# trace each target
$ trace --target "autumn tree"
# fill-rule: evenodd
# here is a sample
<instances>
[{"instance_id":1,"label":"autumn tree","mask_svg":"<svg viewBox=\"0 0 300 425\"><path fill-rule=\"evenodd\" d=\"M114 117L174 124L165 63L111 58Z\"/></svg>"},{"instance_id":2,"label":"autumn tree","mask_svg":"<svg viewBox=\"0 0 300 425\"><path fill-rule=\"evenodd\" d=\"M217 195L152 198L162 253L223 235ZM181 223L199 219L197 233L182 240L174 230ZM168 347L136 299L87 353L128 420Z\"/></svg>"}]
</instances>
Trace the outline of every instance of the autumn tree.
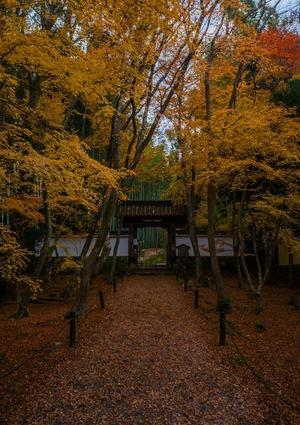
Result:
<instances>
[{"instance_id":1,"label":"autumn tree","mask_svg":"<svg viewBox=\"0 0 300 425\"><path fill-rule=\"evenodd\" d=\"M22 239L24 229L36 224L44 223L43 245L36 266L34 275L38 279L42 278L54 234L80 208L87 212L94 211L101 201L103 188L107 187L116 188L119 175L88 156L88 146L79 139L67 125L65 117L68 113L65 104L71 93L76 92L83 82L80 78L85 75L85 63L80 57L82 50L66 32L71 30L68 23L70 7L58 2L55 6L50 2L33 2L23 6L17 2L9 2L1 8L2 30L0 45L1 111L0 137L2 185L1 186L2 210L9 214L11 227L19 234L19 240Z\"/></svg>"},{"instance_id":2,"label":"autumn tree","mask_svg":"<svg viewBox=\"0 0 300 425\"><path fill-rule=\"evenodd\" d=\"M96 55L104 33L106 46L110 47L108 60L112 62L119 81L114 90L113 84L108 98L111 115L105 127L108 131L107 135L104 162L117 169L123 166L130 171L135 170L141 159L143 153L160 127L161 122L177 90L188 71L197 51L201 48L208 31L214 31L213 19L217 19L224 5L218 1L203 3L185 1L166 4L162 2L138 2L124 1L119 3L117 13L108 2L109 15L101 14L99 10L89 9L93 11L93 30L88 30L92 36L88 55L92 52ZM107 234L117 198L115 190L106 194L105 206L96 216L99 232L94 246L85 263L82 276L82 290L80 299L75 309L83 312L92 272ZM84 253L88 252L86 245Z\"/></svg>"},{"instance_id":3,"label":"autumn tree","mask_svg":"<svg viewBox=\"0 0 300 425\"><path fill-rule=\"evenodd\" d=\"M229 122L233 129L244 121L237 116L239 102L244 96L256 105L264 92L264 105L268 105L268 78L278 73L279 66L286 66L289 73L294 72L296 55L285 54L274 26L278 19L275 8L266 1L259 2L183 0L162 1L158 0L84 1L7 1L2 2L0 12L0 90L1 120L0 129L1 155L0 172L4 182L1 186L2 210L22 240L22 229L38 223L42 229L43 245L35 268L35 278L43 277L54 238L76 225L80 228L80 216L95 217L81 255L82 263L80 294L72 310L84 315L91 280L106 240L117 203L129 192L134 174L140 172L139 166L147 155L147 149L164 131L167 119L173 114L174 133L180 145L181 172L183 176L184 196L189 208L190 229L197 253L196 229L199 201L203 195L203 185L208 188L209 236L213 272L218 286L220 304L225 297L214 245L214 223L219 181L216 165L221 151L220 143L226 141L227 133L218 133ZM290 45L294 46L296 38L288 32L284 32ZM199 260L197 274L201 275ZM92 152L97 160L90 158Z\"/></svg>"},{"instance_id":4,"label":"autumn tree","mask_svg":"<svg viewBox=\"0 0 300 425\"><path fill-rule=\"evenodd\" d=\"M271 190L275 184L269 182L285 172L281 168L282 161L291 161L286 169L297 169L298 154L296 140L299 129L297 120L293 119L290 111L273 104L270 97L271 86L266 82L274 75L280 76L279 52L274 57L264 43L262 34L271 16L268 7L251 12L251 9L236 8L223 18L225 31L221 30L208 40L205 50L198 57L194 67L198 72L198 80L194 77L186 80L180 91L179 101L175 104L170 118L175 132L180 141L180 159L183 165L195 170L196 177L194 185L200 200L204 184L207 184L207 223L211 265L218 292L219 307L227 303L222 278L218 264L215 246L216 209L218 205L217 195L223 193L232 203L232 226L235 254L238 274L241 281L243 269L253 294L259 301L261 288L269 275L275 248L282 233L281 231L293 215L294 207L285 197L291 197L296 204L298 181L294 175L285 176L282 181L286 182L287 186L282 187L276 182L277 192ZM252 244L253 253L258 271L257 287L249 277L241 250L244 246L238 235L238 222L246 224L246 215L252 223L248 225L251 232L244 238ZM243 179L242 159L249 159L254 168L246 171L248 183ZM280 152L285 159L274 157L270 164L265 145L272 146L272 152ZM243 181L244 187L232 185L228 173L231 168L236 170L236 181ZM296 66L297 56L296 52L290 52L288 56L289 69ZM249 152L239 159L236 155L239 146L243 146ZM249 204L245 200L253 200L251 214ZM263 175L259 173L261 169L270 170ZM256 165L250 159L253 151ZM228 170L224 170L224 163L228 163ZM237 209L237 200L243 205ZM269 218L265 202L269 205ZM260 229L262 225L266 226L265 230Z\"/></svg>"}]
</instances>

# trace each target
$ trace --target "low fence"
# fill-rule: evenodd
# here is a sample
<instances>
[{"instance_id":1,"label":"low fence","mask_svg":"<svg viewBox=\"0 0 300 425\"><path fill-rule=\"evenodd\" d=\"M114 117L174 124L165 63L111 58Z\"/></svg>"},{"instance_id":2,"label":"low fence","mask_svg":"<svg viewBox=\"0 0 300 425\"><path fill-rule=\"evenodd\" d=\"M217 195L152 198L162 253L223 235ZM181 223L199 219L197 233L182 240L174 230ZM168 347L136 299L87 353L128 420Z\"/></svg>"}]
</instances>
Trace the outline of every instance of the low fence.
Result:
<instances>
[{"instance_id":1,"label":"low fence","mask_svg":"<svg viewBox=\"0 0 300 425\"><path fill-rule=\"evenodd\" d=\"M210 301L200 296L200 292L197 287L193 292L194 308L198 310L210 325L218 326L219 340L219 346L222 347L226 346L227 344L233 347L257 381L259 383L272 395L292 410L300 414L300 406L294 401L282 395L280 389L275 388L275 384L272 384L259 373L247 356L236 342L234 338L238 336L245 338L254 345L257 345L257 342L237 331L233 323L227 320L227 312L214 310L220 317L216 320L211 320L201 305L201 301L203 302L210 303ZM188 293L188 274L185 272L177 274L177 279L180 283L182 282L184 292ZM263 358L263 362L270 364L270 360Z\"/></svg>"}]
</instances>

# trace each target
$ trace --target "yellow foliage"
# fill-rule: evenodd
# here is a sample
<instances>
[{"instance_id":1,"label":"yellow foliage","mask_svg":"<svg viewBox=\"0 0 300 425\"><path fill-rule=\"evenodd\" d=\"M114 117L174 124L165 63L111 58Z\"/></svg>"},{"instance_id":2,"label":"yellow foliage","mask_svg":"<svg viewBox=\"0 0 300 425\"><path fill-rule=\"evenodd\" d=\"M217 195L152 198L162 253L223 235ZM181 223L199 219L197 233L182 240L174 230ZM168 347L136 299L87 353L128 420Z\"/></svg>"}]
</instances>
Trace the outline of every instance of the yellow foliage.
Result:
<instances>
[{"instance_id":1,"label":"yellow foliage","mask_svg":"<svg viewBox=\"0 0 300 425\"><path fill-rule=\"evenodd\" d=\"M16 239L15 234L5 227L0 226L0 281L3 282L5 281L15 285L24 285L30 289L33 295L36 295L40 288L38 282L25 275L28 259L30 252L22 248Z\"/></svg>"}]
</instances>

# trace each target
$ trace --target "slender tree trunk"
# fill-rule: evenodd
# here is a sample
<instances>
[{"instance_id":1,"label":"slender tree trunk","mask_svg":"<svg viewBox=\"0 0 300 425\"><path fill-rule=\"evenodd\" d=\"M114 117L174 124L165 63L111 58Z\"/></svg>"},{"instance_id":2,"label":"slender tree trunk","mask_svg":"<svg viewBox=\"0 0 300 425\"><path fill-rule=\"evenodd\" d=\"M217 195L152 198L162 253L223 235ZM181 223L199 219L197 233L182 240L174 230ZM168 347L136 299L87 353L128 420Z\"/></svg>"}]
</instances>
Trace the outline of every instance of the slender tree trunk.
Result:
<instances>
[{"instance_id":1,"label":"slender tree trunk","mask_svg":"<svg viewBox=\"0 0 300 425\"><path fill-rule=\"evenodd\" d=\"M196 202L195 199L195 171L193 166L192 169L191 184L189 184L186 161L184 157L184 151L182 148L182 159L181 163L184 180L185 189L186 195L186 202L188 213L189 234L195 257L195 271L197 280L201 283L203 280L203 272L202 261L198 242L195 215ZM183 141L181 137L179 137L178 140L179 145L182 147ZM181 100L179 97L179 103ZM181 131L181 129L178 130Z\"/></svg>"},{"instance_id":2,"label":"slender tree trunk","mask_svg":"<svg viewBox=\"0 0 300 425\"><path fill-rule=\"evenodd\" d=\"M223 280L221 274L218 261L216 248L215 241L215 211L217 190L214 183L210 182L207 187L207 196L208 218L208 239L210 256L210 260L212 271L213 277L216 285L218 298L218 308L221 310L227 307L225 305L226 302L224 288Z\"/></svg>"},{"instance_id":3,"label":"slender tree trunk","mask_svg":"<svg viewBox=\"0 0 300 425\"><path fill-rule=\"evenodd\" d=\"M103 203L101 203L98 210L92 227L89 232L80 255L82 259L83 258L87 256L89 250L96 232L97 230L98 225L101 218L101 216L103 212Z\"/></svg>"},{"instance_id":4,"label":"slender tree trunk","mask_svg":"<svg viewBox=\"0 0 300 425\"><path fill-rule=\"evenodd\" d=\"M31 296L31 294L29 288L24 287L19 293L17 299L18 304L18 308L17 312L13 315L13 318L17 319L21 319L24 317L28 317L29 315L29 307Z\"/></svg>"},{"instance_id":5,"label":"slender tree trunk","mask_svg":"<svg viewBox=\"0 0 300 425\"><path fill-rule=\"evenodd\" d=\"M238 94L238 90L241 80L243 73L245 68L243 63L240 63L236 72L235 78L233 84L231 95L228 106L229 109L231 109L235 108Z\"/></svg>"},{"instance_id":6,"label":"slender tree trunk","mask_svg":"<svg viewBox=\"0 0 300 425\"><path fill-rule=\"evenodd\" d=\"M239 246L239 250L241 265L247 282L251 293L255 293L255 288L253 284L252 278L248 268L245 256L245 247L243 227L243 217L245 205L246 197L246 189L247 188L243 189L239 205L239 211L237 225L237 233Z\"/></svg>"},{"instance_id":7,"label":"slender tree trunk","mask_svg":"<svg viewBox=\"0 0 300 425\"><path fill-rule=\"evenodd\" d=\"M236 194L234 191L233 197L232 208L233 206L232 213L232 236L233 244L234 258L235 266L238 278L238 284L239 288L242 288L243 284L243 279L241 267L240 256L240 251L238 233L238 223L239 217L237 213L236 204ZM240 215L240 210L239 213Z\"/></svg>"},{"instance_id":8,"label":"slender tree trunk","mask_svg":"<svg viewBox=\"0 0 300 425\"><path fill-rule=\"evenodd\" d=\"M116 209L117 211L117 232L116 239L113 251L112 263L110 273L109 279L111 283L112 283L115 276L116 265L117 259L117 254L120 241L122 226L122 221L120 215L119 217L120 211L119 204L118 204Z\"/></svg>"},{"instance_id":9,"label":"slender tree trunk","mask_svg":"<svg viewBox=\"0 0 300 425\"><path fill-rule=\"evenodd\" d=\"M41 94L41 77L38 75L34 73L29 73L28 80L29 78L29 93L28 106L29 106L34 109L37 107Z\"/></svg>"},{"instance_id":10,"label":"slender tree trunk","mask_svg":"<svg viewBox=\"0 0 300 425\"><path fill-rule=\"evenodd\" d=\"M117 198L117 192L113 189L110 194L109 198L103 207L103 213L100 225L100 230L98 234L94 245L91 251L84 264L81 275L81 281L78 298L77 299L71 310L79 316L84 316L86 312L86 304L90 288L90 284L91 282L94 269L95 269L96 263L103 247L109 230L111 221L115 207L116 202Z\"/></svg>"},{"instance_id":11,"label":"slender tree trunk","mask_svg":"<svg viewBox=\"0 0 300 425\"><path fill-rule=\"evenodd\" d=\"M189 226L189 234L194 253L195 257L195 272L197 280L201 283L203 280L203 274L202 261L198 242L197 233L194 214L193 208L190 203L189 205L188 203Z\"/></svg>"},{"instance_id":12,"label":"slender tree trunk","mask_svg":"<svg viewBox=\"0 0 300 425\"><path fill-rule=\"evenodd\" d=\"M225 297L224 285L219 266L215 241L215 212L217 192L217 186L211 181L209 181L207 187L207 197L208 219L208 239L211 267L213 276L217 291L218 303L218 309L223 312L229 308L228 302ZM208 134L211 134L211 128L210 123L212 115L211 91L210 76L212 65L214 58L214 39L211 44L207 60L207 69L205 73L204 83L205 93L205 104L206 110L207 130Z\"/></svg>"},{"instance_id":13,"label":"slender tree trunk","mask_svg":"<svg viewBox=\"0 0 300 425\"><path fill-rule=\"evenodd\" d=\"M102 249L104 248L105 241L109 230L117 199L117 190L108 188L107 190L106 197L107 201L101 207L96 218L94 227L90 233L83 248L82 257L85 257L85 261L81 275L81 282L78 299L76 301L72 309L77 315L82 316L85 314L87 300L91 281L95 272L97 261ZM117 169L120 167L120 131L121 127L120 116L120 107L121 97L119 94L114 101L115 112L112 118L110 143L108 148L106 161L114 168ZM97 226L99 220L99 231L94 245L91 250L90 254L87 256L88 251L91 245Z\"/></svg>"},{"instance_id":14,"label":"slender tree trunk","mask_svg":"<svg viewBox=\"0 0 300 425\"><path fill-rule=\"evenodd\" d=\"M120 113L121 101L121 95L118 95L115 99L113 103L115 110L112 118L111 127L111 131L109 147L108 147L106 160L108 164L112 167L112 166L117 170L120 166L120 145L121 139L120 141L121 121Z\"/></svg>"},{"instance_id":15,"label":"slender tree trunk","mask_svg":"<svg viewBox=\"0 0 300 425\"><path fill-rule=\"evenodd\" d=\"M67 108L65 112L63 126L66 131L69 131L71 126L72 118L74 110L75 107L78 100L78 96L74 96Z\"/></svg>"},{"instance_id":16,"label":"slender tree trunk","mask_svg":"<svg viewBox=\"0 0 300 425\"><path fill-rule=\"evenodd\" d=\"M50 210L48 193L46 189L44 189L43 192L44 204L45 218L46 230L45 237L44 239L42 248L39 255L35 269L35 276L36 278L40 278L41 276L47 260L48 258L51 241L52 235L51 208Z\"/></svg>"},{"instance_id":17,"label":"slender tree trunk","mask_svg":"<svg viewBox=\"0 0 300 425\"><path fill-rule=\"evenodd\" d=\"M98 276L100 274L105 262L109 256L110 252L109 238L109 234L108 234L104 243L104 245L99 257L98 258L94 269L92 275L92 280Z\"/></svg>"},{"instance_id":18,"label":"slender tree trunk","mask_svg":"<svg viewBox=\"0 0 300 425\"><path fill-rule=\"evenodd\" d=\"M80 255L81 258L83 258L87 256L88 252L93 240L94 236L95 235L99 219L101 213L101 209L99 207L99 209L92 228L89 232L86 239Z\"/></svg>"},{"instance_id":19,"label":"slender tree trunk","mask_svg":"<svg viewBox=\"0 0 300 425\"><path fill-rule=\"evenodd\" d=\"M254 227L253 232L252 239L254 254L256 262L257 267L258 281L258 286L261 287L263 283L262 269L261 264L258 253L256 238L255 229Z\"/></svg>"},{"instance_id":20,"label":"slender tree trunk","mask_svg":"<svg viewBox=\"0 0 300 425\"><path fill-rule=\"evenodd\" d=\"M263 283L264 283L268 280L274 260L275 250L278 244L279 235L282 222L282 219L279 219L276 224L273 241L272 239L269 244L270 245L266 244L265 264L263 276Z\"/></svg>"},{"instance_id":21,"label":"slender tree trunk","mask_svg":"<svg viewBox=\"0 0 300 425\"><path fill-rule=\"evenodd\" d=\"M190 238L194 253L195 257L195 269L197 281L201 283L203 280L203 274L202 261L198 242L197 233L197 229L195 217L196 202L195 199L195 171L192 167L192 183L190 187L186 184L187 195L188 199L188 212L189 224Z\"/></svg>"},{"instance_id":22,"label":"slender tree trunk","mask_svg":"<svg viewBox=\"0 0 300 425\"><path fill-rule=\"evenodd\" d=\"M250 289L251 293L255 293L255 288L253 284L252 278L249 271L246 260L245 256L244 247L244 238L241 232L239 234L240 252L241 266L242 264L243 271Z\"/></svg>"},{"instance_id":23,"label":"slender tree trunk","mask_svg":"<svg viewBox=\"0 0 300 425\"><path fill-rule=\"evenodd\" d=\"M262 312L261 299L261 292L263 285L263 280L261 263L259 257L258 253L256 239L255 228L254 226L253 233L253 239L252 237L254 253L257 266L258 278L258 284L255 290L254 297L255 297L256 305L256 314L260 314Z\"/></svg>"},{"instance_id":24,"label":"slender tree trunk","mask_svg":"<svg viewBox=\"0 0 300 425\"><path fill-rule=\"evenodd\" d=\"M202 260L199 247L197 235L196 231L196 227L193 221L189 222L190 238L194 253L195 257L195 272L198 283L202 283L203 279L203 273Z\"/></svg>"}]
</instances>

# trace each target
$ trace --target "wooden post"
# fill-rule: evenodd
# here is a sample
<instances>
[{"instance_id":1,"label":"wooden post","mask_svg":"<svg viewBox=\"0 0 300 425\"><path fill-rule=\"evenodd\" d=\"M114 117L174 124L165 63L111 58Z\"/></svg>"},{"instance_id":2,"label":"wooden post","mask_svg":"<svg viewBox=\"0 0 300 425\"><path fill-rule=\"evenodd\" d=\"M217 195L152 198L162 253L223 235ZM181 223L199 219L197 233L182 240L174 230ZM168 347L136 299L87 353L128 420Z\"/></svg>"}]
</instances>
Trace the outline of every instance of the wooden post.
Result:
<instances>
[{"instance_id":1,"label":"wooden post","mask_svg":"<svg viewBox=\"0 0 300 425\"><path fill-rule=\"evenodd\" d=\"M220 324L219 344L221 346L225 346L226 342L226 313L222 311L220 311Z\"/></svg>"},{"instance_id":2,"label":"wooden post","mask_svg":"<svg viewBox=\"0 0 300 425\"><path fill-rule=\"evenodd\" d=\"M116 293L117 287L116 278L114 275L112 281L113 292Z\"/></svg>"},{"instance_id":3,"label":"wooden post","mask_svg":"<svg viewBox=\"0 0 300 425\"><path fill-rule=\"evenodd\" d=\"M199 290L197 289L196 288L194 293L195 295L194 304L194 308L197 309L199 305Z\"/></svg>"},{"instance_id":4,"label":"wooden post","mask_svg":"<svg viewBox=\"0 0 300 425\"><path fill-rule=\"evenodd\" d=\"M99 291L99 299L101 308L104 309L105 307L104 296L102 291L100 289Z\"/></svg>"},{"instance_id":5,"label":"wooden post","mask_svg":"<svg viewBox=\"0 0 300 425\"><path fill-rule=\"evenodd\" d=\"M76 315L73 311L70 315L70 319L69 334L69 347L73 347L76 343Z\"/></svg>"}]
</instances>

